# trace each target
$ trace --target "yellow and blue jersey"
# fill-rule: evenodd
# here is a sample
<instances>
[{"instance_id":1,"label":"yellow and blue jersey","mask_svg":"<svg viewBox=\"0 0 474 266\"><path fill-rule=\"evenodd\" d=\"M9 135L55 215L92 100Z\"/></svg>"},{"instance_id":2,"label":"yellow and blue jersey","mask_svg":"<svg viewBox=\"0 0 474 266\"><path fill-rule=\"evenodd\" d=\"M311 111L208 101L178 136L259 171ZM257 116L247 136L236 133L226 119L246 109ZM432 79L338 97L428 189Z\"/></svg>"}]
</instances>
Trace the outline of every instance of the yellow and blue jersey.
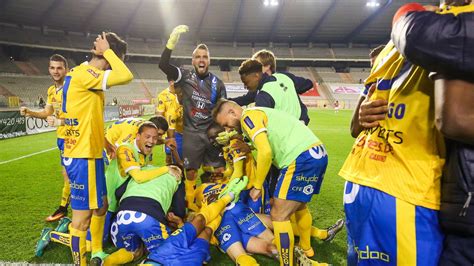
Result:
<instances>
[{"instance_id":1,"label":"yellow and blue jersey","mask_svg":"<svg viewBox=\"0 0 474 266\"><path fill-rule=\"evenodd\" d=\"M130 71L110 48L103 53L104 57L110 65L111 69L105 71L90 65L86 62L72 69L65 78L63 89L63 95L62 110L64 114L65 122L65 139L64 156L71 158L102 158L102 151L104 147L104 92L111 86L124 84L129 82L134 78Z\"/></svg>"},{"instance_id":2,"label":"yellow and blue jersey","mask_svg":"<svg viewBox=\"0 0 474 266\"><path fill-rule=\"evenodd\" d=\"M72 69L66 77L64 86L63 111L65 114L65 157L80 158L102 158L102 150L104 146L104 119L103 115L104 111L104 94L106 79L106 71L101 70L84 63Z\"/></svg>"},{"instance_id":3,"label":"yellow and blue jersey","mask_svg":"<svg viewBox=\"0 0 474 266\"><path fill-rule=\"evenodd\" d=\"M183 133L183 108L180 104L175 94L171 93L172 92L168 88L159 93L158 97L158 101L157 112L163 113L163 115L166 119L169 125L170 129L176 130L176 132Z\"/></svg>"},{"instance_id":4,"label":"yellow and blue jersey","mask_svg":"<svg viewBox=\"0 0 474 266\"><path fill-rule=\"evenodd\" d=\"M428 77L428 72L420 67L410 64L395 48L391 41L378 57L370 74L365 83L366 87L376 84L376 89L371 99L384 99L388 101L388 112L384 120L380 121L380 126L364 130L358 137L339 174L347 180L357 184L374 188L412 204L438 210L440 206L440 181L441 173L444 162L443 140L435 126L434 115L434 90L432 81Z\"/></svg>"},{"instance_id":5,"label":"yellow and blue jersey","mask_svg":"<svg viewBox=\"0 0 474 266\"><path fill-rule=\"evenodd\" d=\"M128 142L132 143L135 139L138 132L139 127L146 121L140 118L126 118L118 121L108 126L105 132L105 137L109 143L118 146L123 143Z\"/></svg>"},{"instance_id":6,"label":"yellow and blue jersey","mask_svg":"<svg viewBox=\"0 0 474 266\"><path fill-rule=\"evenodd\" d=\"M57 87L53 85L48 88L47 95L48 95L47 100L47 104L52 106L54 111L54 116L58 118L64 118L64 115L62 111L62 103L63 91L63 87ZM58 126L56 131L57 133L57 137L61 139L63 139L65 134L65 130L64 126Z\"/></svg>"}]
</instances>

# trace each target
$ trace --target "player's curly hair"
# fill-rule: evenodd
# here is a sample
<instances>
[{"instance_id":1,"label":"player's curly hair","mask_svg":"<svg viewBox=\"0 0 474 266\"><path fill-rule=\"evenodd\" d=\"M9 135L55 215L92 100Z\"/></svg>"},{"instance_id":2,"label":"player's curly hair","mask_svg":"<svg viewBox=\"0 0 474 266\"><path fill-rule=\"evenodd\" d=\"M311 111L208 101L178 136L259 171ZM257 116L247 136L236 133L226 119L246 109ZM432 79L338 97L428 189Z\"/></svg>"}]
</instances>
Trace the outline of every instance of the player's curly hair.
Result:
<instances>
[{"instance_id":1,"label":"player's curly hair","mask_svg":"<svg viewBox=\"0 0 474 266\"><path fill-rule=\"evenodd\" d=\"M241 76L250 74L255 73L262 73L262 64L258 61L254 59L248 59L243 62L239 68L239 73Z\"/></svg>"}]
</instances>

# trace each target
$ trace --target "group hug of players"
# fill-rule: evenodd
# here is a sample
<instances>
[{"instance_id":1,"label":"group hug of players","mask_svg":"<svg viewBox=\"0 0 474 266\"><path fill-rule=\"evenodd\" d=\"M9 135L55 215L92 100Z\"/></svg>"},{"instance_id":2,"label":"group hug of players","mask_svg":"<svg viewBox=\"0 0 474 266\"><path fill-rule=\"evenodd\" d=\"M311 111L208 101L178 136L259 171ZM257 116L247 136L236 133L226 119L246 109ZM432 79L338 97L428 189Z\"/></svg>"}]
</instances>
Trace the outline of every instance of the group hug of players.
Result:
<instances>
[{"instance_id":1,"label":"group hug of players","mask_svg":"<svg viewBox=\"0 0 474 266\"><path fill-rule=\"evenodd\" d=\"M38 256L50 240L68 245L71 249L75 265L86 264L85 252L91 248L91 263L112 265L130 262L147 254L143 264L160 265L199 265L210 260L209 243L216 244L239 265L259 265L251 254L263 254L279 260L281 265L323 265L308 258L314 255L310 243L311 236L330 241L343 225L341 220L324 231L311 226L312 216L306 204L320 190L328 160L327 153L322 143L307 126L309 118L298 94L311 88L308 80L286 73L275 73L275 57L263 50L241 64L238 72L249 93L227 101L223 83L213 74L208 72L209 54L207 46L199 45L193 52L193 70L174 67L169 60L181 34L188 30L186 26L178 26L173 30L161 58L160 67L170 81L170 88L159 97L158 116L146 121L135 119L120 120L104 131L103 113L104 93L110 86L128 83L134 77L123 62L127 45L113 33L102 34L95 40L92 60L74 68L68 74L65 59L63 69L58 69L55 58L50 63L50 72L56 84L49 89L48 106L39 113L22 107L22 114L46 118L51 125L58 126L58 146L64 150L62 161L66 175L62 207L47 219L54 220L64 215L69 187L73 221L62 218L55 230L45 229L37 246ZM468 146L472 124L454 138L443 126L441 132L448 138L450 159L445 166L445 144L434 120L440 107L449 106L444 100L467 92L470 80L465 68L470 69L463 56L446 56L442 53L425 53L437 45L450 44L445 38L458 36L467 41L472 34L466 27L472 19L473 6L433 8L428 9L418 4L402 6L395 16L392 39L380 53L366 82L365 98L357 109L357 139L339 174L347 180L343 196L348 238L348 264L431 265L463 265L472 261L472 185L456 182L458 176L468 180L472 164L458 154L470 154ZM153 146L165 143L170 155L167 166L151 166ZM101 250L103 241L109 235L117 249L110 255ZM440 100L433 93L451 87L451 93ZM443 166L449 186L441 192L441 177ZM429 27L440 26L436 37L426 35ZM202 165L204 170L200 185L196 188L197 171ZM104 171L103 151L105 147L110 164ZM465 43L456 43L457 51L466 51ZM431 80L426 69L432 69L438 73ZM461 95L456 104L467 103ZM58 71L64 74L64 80L58 78ZM295 236L299 236L299 243L295 246ZM242 108L251 103L256 107ZM167 140L161 140L166 131ZM89 233L90 247L86 245Z\"/></svg>"},{"instance_id":2,"label":"group hug of players","mask_svg":"<svg viewBox=\"0 0 474 266\"><path fill-rule=\"evenodd\" d=\"M91 251L91 264L117 265L134 261L147 254L143 264L170 265L199 265L210 260L209 242L215 244L239 265L259 265L251 254L262 254L280 261L281 265L293 265L294 261L304 265L319 265L310 259L314 254L311 244L311 236L329 242L344 226L342 218L325 230L312 227L312 215L306 205L314 194L319 193L328 161L327 152L322 143L307 126L309 119L306 108L297 95L313 88L312 81L286 73L275 73L275 58L271 52L264 50L242 63L239 72L250 93L231 101L226 99L224 83L208 70L210 59L207 46L200 44L193 52L193 70L187 70L170 65L169 59L180 35L189 29L182 24L173 30L160 62L160 67L167 75L171 85L158 96L157 115L147 120L136 118L122 119L104 129L103 109L104 93L109 87L130 82L133 76L123 61L127 44L112 32L99 35L94 43L92 59L68 71L66 59L58 54L51 57L49 71L55 83L48 91L48 106L38 113L22 107L21 114L47 119L50 125L57 126L58 141L65 178L61 206L47 221L60 221L55 229L44 228L36 247L36 255L40 256L51 241L69 246L72 252L74 264L86 264L86 252ZM153 147L162 144L166 145L167 165L152 166ZM117 250L109 255L103 251L103 243L110 238ZM202 167L204 172L201 176L201 184L196 188L197 171ZM66 217L69 200L72 210L72 220ZM256 107L243 109L237 102L247 105L254 102ZM295 248L295 236L299 236L299 247Z\"/></svg>"}]
</instances>

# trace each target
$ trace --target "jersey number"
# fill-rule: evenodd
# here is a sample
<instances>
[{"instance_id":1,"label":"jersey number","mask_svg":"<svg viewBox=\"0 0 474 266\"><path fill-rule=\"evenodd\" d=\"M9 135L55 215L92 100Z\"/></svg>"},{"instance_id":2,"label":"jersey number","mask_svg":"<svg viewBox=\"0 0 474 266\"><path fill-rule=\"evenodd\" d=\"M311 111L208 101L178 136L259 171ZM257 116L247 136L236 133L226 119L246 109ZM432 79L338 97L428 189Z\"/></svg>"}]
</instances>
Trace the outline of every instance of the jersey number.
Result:
<instances>
[{"instance_id":1,"label":"jersey number","mask_svg":"<svg viewBox=\"0 0 474 266\"><path fill-rule=\"evenodd\" d=\"M70 83L72 77L70 76L66 76L65 79L63 87L63 96L62 109L63 113L67 113L66 109L67 103L67 96L68 90Z\"/></svg>"}]
</instances>

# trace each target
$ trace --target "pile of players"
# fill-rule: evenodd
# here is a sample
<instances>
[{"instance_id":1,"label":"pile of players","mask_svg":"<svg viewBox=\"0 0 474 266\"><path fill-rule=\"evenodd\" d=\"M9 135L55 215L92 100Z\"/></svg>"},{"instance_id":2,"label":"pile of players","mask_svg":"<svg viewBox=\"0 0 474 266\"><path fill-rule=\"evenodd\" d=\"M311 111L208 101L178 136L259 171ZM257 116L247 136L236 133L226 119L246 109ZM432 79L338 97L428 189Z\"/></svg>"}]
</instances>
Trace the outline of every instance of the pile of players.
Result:
<instances>
[{"instance_id":1,"label":"pile of players","mask_svg":"<svg viewBox=\"0 0 474 266\"><path fill-rule=\"evenodd\" d=\"M343 219L324 230L312 227L312 216L307 204L314 194L319 193L328 161L326 148L307 126L309 119L306 107L298 96L313 87L312 81L286 73L277 73L274 54L264 49L242 63L239 73L249 93L238 98L226 100L225 86L220 79L208 71L210 56L206 44L198 45L192 55L193 70L172 66L169 60L181 34L189 30L183 24L173 30L161 58L160 69L165 72L170 82L170 87L158 96L157 116L147 120L133 118L117 121L104 130L104 94L111 86L129 83L134 77L123 62L126 51L126 43L113 33L104 33L96 38L92 52L92 59L68 71L66 60L58 54L50 58L50 73L55 83L48 91L48 106L39 113L22 107L21 114L46 118L50 125L58 127L58 141L65 180L61 206L47 221L60 221L55 229L44 229L35 251L40 256L50 241L61 243L70 247L75 265L86 265L86 251L91 251L91 264L115 265L130 262L146 255L145 264L170 265L200 265L210 259L209 242L215 244L239 265L259 265L251 254L262 254L280 261L281 265L303 264L308 265L326 265L309 259L314 253L311 244L311 236L329 242L344 225ZM167 153L166 166L152 166L152 157L154 146L165 143ZM102 244L110 238L118 250L110 254L104 252ZM196 188L197 173L201 167L204 172L201 176L201 184ZM66 217L68 200L72 209L72 221ZM295 246L295 236L299 236L299 243ZM242 108L253 103L254 107Z\"/></svg>"}]
</instances>

